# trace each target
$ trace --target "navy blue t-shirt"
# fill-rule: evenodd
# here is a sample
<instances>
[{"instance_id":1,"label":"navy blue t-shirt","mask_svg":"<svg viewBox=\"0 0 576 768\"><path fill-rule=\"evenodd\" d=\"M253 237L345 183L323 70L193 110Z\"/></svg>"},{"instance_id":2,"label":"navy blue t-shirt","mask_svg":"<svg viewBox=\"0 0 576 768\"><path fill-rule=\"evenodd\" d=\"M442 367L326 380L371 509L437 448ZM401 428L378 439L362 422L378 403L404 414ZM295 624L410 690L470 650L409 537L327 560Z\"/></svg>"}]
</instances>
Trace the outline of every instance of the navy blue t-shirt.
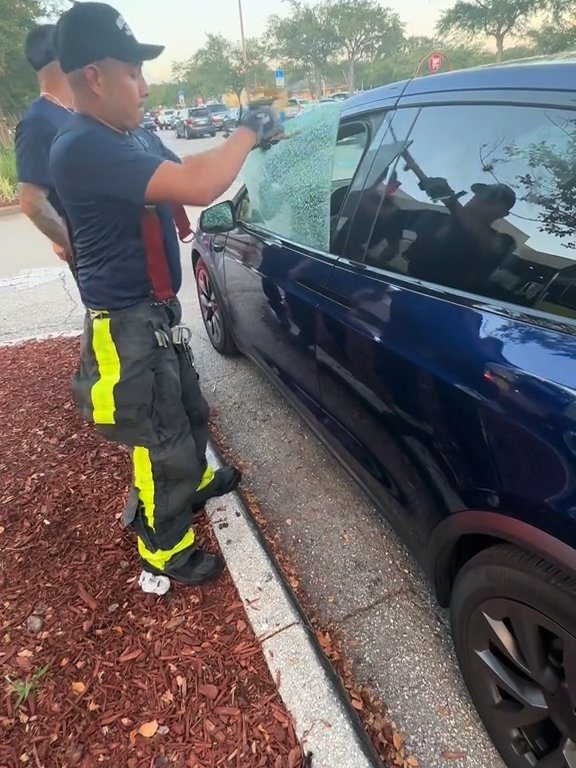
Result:
<instances>
[{"instance_id":1,"label":"navy blue t-shirt","mask_svg":"<svg viewBox=\"0 0 576 768\"><path fill-rule=\"evenodd\" d=\"M140 130L134 134L120 133L84 115L76 114L54 141L50 155L50 170L58 193L63 203L72 233L80 293L84 304L89 308L111 310L127 308L151 297L151 285L148 277L144 244L142 239L141 220L147 186L158 167L167 159L178 160L157 137ZM173 291L177 293L181 285L181 268L179 244L170 204L155 206L162 228L164 249L168 263Z\"/></svg>"},{"instance_id":2,"label":"navy blue t-shirt","mask_svg":"<svg viewBox=\"0 0 576 768\"><path fill-rule=\"evenodd\" d=\"M48 190L48 200L60 215L64 214L62 204L56 192L49 169L49 155L51 146L55 137L59 131L65 127L72 117L71 112L47 99L41 97L33 102L16 129L16 157L19 182L30 183Z\"/></svg>"}]
</instances>

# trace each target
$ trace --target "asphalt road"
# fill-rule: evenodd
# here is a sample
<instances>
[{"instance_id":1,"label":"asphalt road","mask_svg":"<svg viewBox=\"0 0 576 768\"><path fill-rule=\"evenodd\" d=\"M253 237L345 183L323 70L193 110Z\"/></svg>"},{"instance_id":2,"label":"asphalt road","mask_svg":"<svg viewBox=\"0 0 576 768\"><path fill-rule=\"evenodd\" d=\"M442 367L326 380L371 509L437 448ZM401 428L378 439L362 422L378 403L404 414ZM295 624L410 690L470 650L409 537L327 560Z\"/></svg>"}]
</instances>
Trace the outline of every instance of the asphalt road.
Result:
<instances>
[{"instance_id":1,"label":"asphalt road","mask_svg":"<svg viewBox=\"0 0 576 768\"><path fill-rule=\"evenodd\" d=\"M194 350L203 385L231 450L244 463L246 480L294 566L319 618L333 624L344 634L346 649L355 666L358 680L372 685L387 705L392 718L407 735L409 744L423 768L462 766L469 768L503 768L469 701L454 657L446 613L437 607L420 570L407 549L346 473L257 369L243 358L225 359L213 351L206 338L198 309L188 247L183 248L184 284L181 296L193 335ZM74 331L81 328L82 311L74 283L41 238L21 216L0 217L0 343L36 334ZM180 155L215 146L223 139L177 140L169 133L161 134L168 145ZM466 753L466 760L446 760L444 753Z\"/></svg>"}]
</instances>

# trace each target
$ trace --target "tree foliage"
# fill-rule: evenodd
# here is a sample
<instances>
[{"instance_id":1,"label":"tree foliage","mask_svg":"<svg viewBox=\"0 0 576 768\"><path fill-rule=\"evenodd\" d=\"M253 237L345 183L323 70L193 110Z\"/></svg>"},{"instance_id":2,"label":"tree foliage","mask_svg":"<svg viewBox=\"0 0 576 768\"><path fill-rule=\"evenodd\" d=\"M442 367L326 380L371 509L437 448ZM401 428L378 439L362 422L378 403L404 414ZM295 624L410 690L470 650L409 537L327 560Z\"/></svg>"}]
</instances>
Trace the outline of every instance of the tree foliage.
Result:
<instances>
[{"instance_id":1,"label":"tree foliage","mask_svg":"<svg viewBox=\"0 0 576 768\"><path fill-rule=\"evenodd\" d=\"M342 55L348 68L348 86L351 92L355 90L357 65L363 62L380 58L385 58L396 53L402 49L404 42L404 26L398 14L383 6L375 0L327 0L325 7L328 26L334 36L339 51Z\"/></svg>"},{"instance_id":2,"label":"tree foliage","mask_svg":"<svg viewBox=\"0 0 576 768\"><path fill-rule=\"evenodd\" d=\"M188 61L176 66L177 75L181 82L193 83L195 87L204 97L218 99L228 92L233 92L240 101L243 90L270 76L263 43L254 39L246 40L247 58L246 66L241 46L228 40L221 35L208 34L205 44Z\"/></svg>"},{"instance_id":3,"label":"tree foliage","mask_svg":"<svg viewBox=\"0 0 576 768\"><path fill-rule=\"evenodd\" d=\"M65 4L59 0L0 0L0 117L15 117L22 113L37 93L37 84L35 74L26 61L24 53L24 45L27 34L36 23L51 19L64 9Z\"/></svg>"},{"instance_id":4,"label":"tree foliage","mask_svg":"<svg viewBox=\"0 0 576 768\"><path fill-rule=\"evenodd\" d=\"M312 6L306 5L296 0L289 0L290 12L288 17L273 16L269 19L267 37L270 41L270 53L283 66L297 71L312 78L315 84L316 95L321 95L321 80L326 74L331 60L338 50L338 42L327 15L327 7L322 4Z\"/></svg>"},{"instance_id":5,"label":"tree foliage","mask_svg":"<svg viewBox=\"0 0 576 768\"><path fill-rule=\"evenodd\" d=\"M539 13L548 11L554 13L560 12L560 8L568 3L568 0L458 0L453 7L443 12L437 27L439 34L444 35L458 33L470 40L480 33L495 39L497 52L497 61L503 60L505 40L526 30L527 23Z\"/></svg>"}]
</instances>

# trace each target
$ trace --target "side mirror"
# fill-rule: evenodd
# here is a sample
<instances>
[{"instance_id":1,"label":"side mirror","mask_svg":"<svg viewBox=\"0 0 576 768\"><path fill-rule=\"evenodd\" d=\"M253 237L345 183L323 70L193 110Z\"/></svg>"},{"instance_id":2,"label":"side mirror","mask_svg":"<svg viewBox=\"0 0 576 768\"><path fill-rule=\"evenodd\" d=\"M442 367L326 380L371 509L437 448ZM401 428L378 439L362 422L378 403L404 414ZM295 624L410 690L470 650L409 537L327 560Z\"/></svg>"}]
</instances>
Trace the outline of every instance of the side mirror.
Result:
<instances>
[{"instance_id":1,"label":"side mirror","mask_svg":"<svg viewBox=\"0 0 576 768\"><path fill-rule=\"evenodd\" d=\"M199 227L202 232L209 234L215 234L228 233L236 227L236 218L233 204L229 200L215 205L203 211L200 217Z\"/></svg>"}]
</instances>

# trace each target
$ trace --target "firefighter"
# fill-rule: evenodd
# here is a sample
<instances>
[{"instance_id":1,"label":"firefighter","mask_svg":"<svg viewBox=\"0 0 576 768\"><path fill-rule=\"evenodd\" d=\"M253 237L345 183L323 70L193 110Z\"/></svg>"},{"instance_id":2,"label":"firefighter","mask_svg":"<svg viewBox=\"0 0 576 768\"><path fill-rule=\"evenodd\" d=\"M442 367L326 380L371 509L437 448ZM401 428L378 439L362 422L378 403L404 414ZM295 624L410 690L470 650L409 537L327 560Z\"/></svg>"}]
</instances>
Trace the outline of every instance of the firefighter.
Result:
<instances>
[{"instance_id":1,"label":"firefighter","mask_svg":"<svg viewBox=\"0 0 576 768\"><path fill-rule=\"evenodd\" d=\"M278 124L272 113L247 110L238 129L221 147L184 159L180 165L145 147L133 136L143 117L143 103L148 94L141 63L155 58L164 50L161 46L140 44L120 13L106 3L82 2L64 13L56 26L59 62L73 90L76 113L51 147L50 168L73 234L79 288L86 311L80 368L73 384L74 397L82 412L105 437L130 447L135 485L124 517L136 533L144 574L195 586L216 577L223 567L219 558L197 548L191 519L209 498L232 492L240 481L240 472L229 466L215 472L205 462L209 408L201 393L189 343L189 332L181 323L181 308L176 295L181 285L180 254L174 221L183 218L183 205L207 206L226 191L238 174L249 152L278 134Z\"/></svg>"},{"instance_id":2,"label":"firefighter","mask_svg":"<svg viewBox=\"0 0 576 768\"><path fill-rule=\"evenodd\" d=\"M52 242L54 250L60 259L72 264L72 253L68 231L64 219L64 211L55 189L49 170L49 154L51 145L55 136L71 117L72 103L72 94L66 77L63 73L56 58L54 39L55 25L36 25L28 35L25 44L25 54L28 62L37 74L40 91L39 98L32 103L16 129L16 155L18 176L20 183L20 205L22 210L40 231Z\"/></svg>"}]
</instances>

